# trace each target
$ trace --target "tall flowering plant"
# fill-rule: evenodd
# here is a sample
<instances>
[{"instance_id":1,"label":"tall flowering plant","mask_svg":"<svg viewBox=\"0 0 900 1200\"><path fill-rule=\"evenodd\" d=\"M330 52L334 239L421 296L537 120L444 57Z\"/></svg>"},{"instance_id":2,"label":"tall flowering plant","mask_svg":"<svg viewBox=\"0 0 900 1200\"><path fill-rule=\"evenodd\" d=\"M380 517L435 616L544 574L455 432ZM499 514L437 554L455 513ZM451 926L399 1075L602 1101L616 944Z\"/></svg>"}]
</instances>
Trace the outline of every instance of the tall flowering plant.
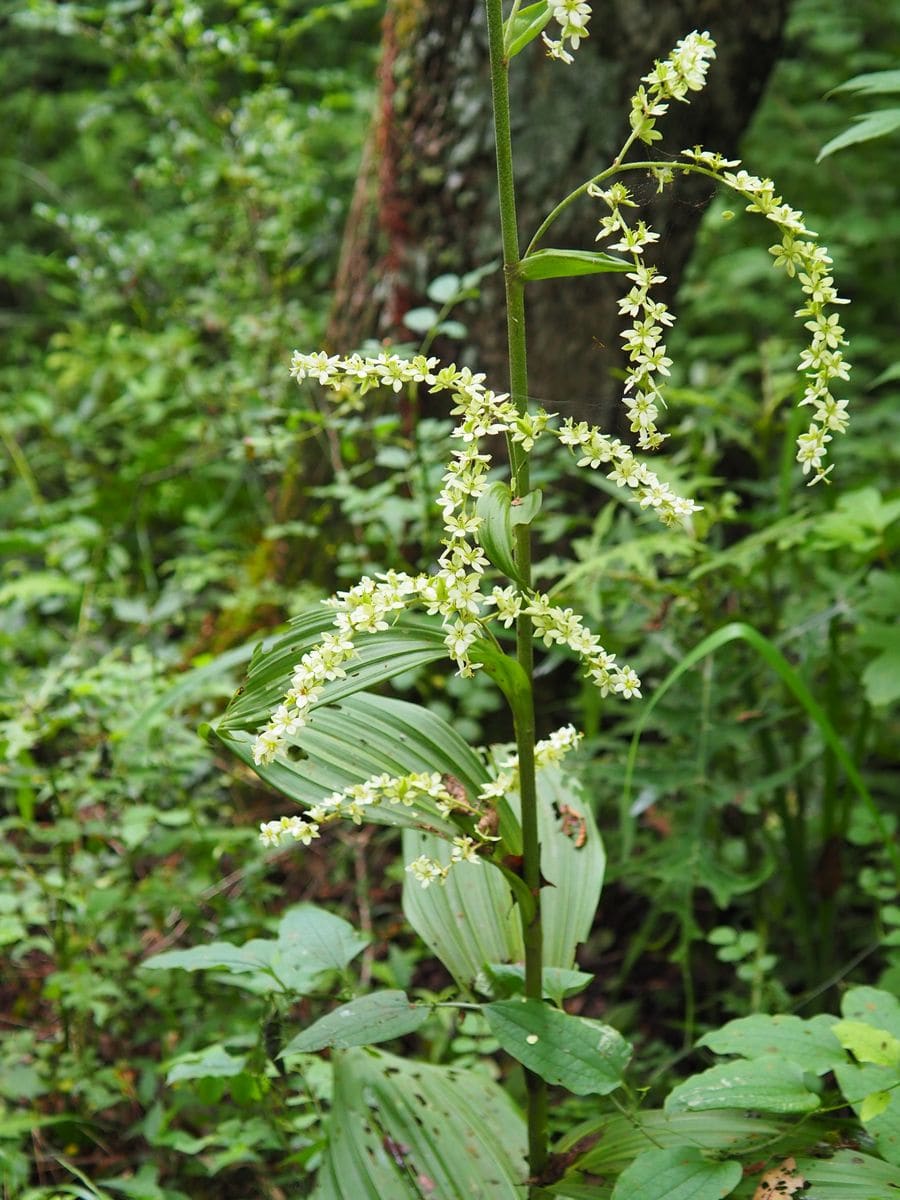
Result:
<instances>
[{"instance_id":1,"label":"tall flowering plant","mask_svg":"<svg viewBox=\"0 0 900 1200\"><path fill-rule=\"evenodd\" d=\"M658 297L657 234L639 217L626 177L651 172L661 190L679 174L700 174L735 192L774 231L773 264L800 287L798 315L810 337L799 358L799 404L811 408L811 423L798 439L797 460L810 484L826 480L829 443L847 425L846 402L833 389L849 375L830 257L798 212L783 201L772 182L697 146L662 161L628 157L636 142L651 148L661 137L657 124L673 102L686 102L703 88L716 47L708 32L691 32L643 78L631 102L630 135L613 163L556 204L522 254L517 234L507 82L511 59L540 36L551 56L568 64L589 31L591 6L581 0L545 0L503 12L502 0L487 0L501 224L509 333L509 380L496 392L483 375L424 356L294 353L290 374L347 399L378 389L443 393L457 422L437 504L443 521L442 552L431 572L389 571L361 579L261 651L216 733L266 779L300 804L300 810L261 825L264 845L312 844L333 821L383 822L404 828L407 915L469 996L487 995L482 1010L498 1043L524 1067L526 1110L524 1141L518 1116L492 1084L476 1096L459 1091L459 1109L424 1136L403 1124L409 1146L388 1129L367 1162L346 1127L335 1125L316 1195L539 1195L565 1172L548 1145L547 1084L600 1095L618 1088L631 1049L614 1029L567 1013L562 1002L587 979L575 970L574 950L590 929L603 877L602 847L590 813L561 763L582 737L571 725L537 741L532 682L535 645L567 649L602 696L627 704L642 700L637 673L605 648L600 633L532 583L531 535L542 497L530 484L530 460L540 439L555 439L570 450L580 468L602 472L629 500L668 526L690 526L700 505L659 479L647 459L667 438L659 426L671 364L664 338L676 318ZM626 441L528 403L524 291L545 278L618 271L628 283L619 302L628 367L622 395L632 437ZM494 681L510 709L516 752L498 762L469 748L448 724L403 702L374 697L371 687L415 665L446 656L464 679L482 671ZM340 1037L327 1033L315 1044L336 1050L336 1106L350 1113L377 1109L385 1122L398 1059L382 1070L349 1049L409 1032L425 1019L424 1006L376 993L344 1006ZM543 245L557 217L583 195L598 204L600 250L564 251ZM465 1191L461 1174L441 1167L440 1137L452 1139L461 1119L467 1160L480 1162L478 1191ZM421 1073L416 1082L431 1105L459 1082ZM724 1196L736 1183L733 1166L708 1175ZM479 1140L479 1129L497 1122L505 1130L500 1147ZM413 1160L423 1191L402 1191ZM506 462L494 463L491 447L505 443ZM391 1156L404 1170L391 1175Z\"/></svg>"}]
</instances>

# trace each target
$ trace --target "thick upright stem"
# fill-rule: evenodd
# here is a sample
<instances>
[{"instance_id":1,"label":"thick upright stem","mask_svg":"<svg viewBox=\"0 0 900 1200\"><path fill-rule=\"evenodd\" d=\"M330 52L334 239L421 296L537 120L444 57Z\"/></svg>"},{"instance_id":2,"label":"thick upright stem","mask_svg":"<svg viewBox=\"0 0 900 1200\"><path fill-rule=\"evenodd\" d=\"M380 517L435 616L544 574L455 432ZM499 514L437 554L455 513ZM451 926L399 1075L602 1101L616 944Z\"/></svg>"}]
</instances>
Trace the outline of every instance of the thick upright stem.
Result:
<instances>
[{"instance_id":1,"label":"thick upright stem","mask_svg":"<svg viewBox=\"0 0 900 1200\"><path fill-rule=\"evenodd\" d=\"M511 397L521 412L527 410L527 369L524 284L517 271L520 260L513 169L508 86L508 63L504 57L502 0L486 0L488 25L501 228L506 296L510 384ZM516 708L515 731L518 752L523 852L523 878L536 903L530 921L523 916L523 938L525 949L525 996L541 1002L543 957L540 895L541 877L534 753L535 731L533 692L529 686L527 698ZM543 1079L526 1070L529 1163L532 1179L542 1173L547 1161L547 1089ZM533 630L530 618L521 615L517 622L517 658L531 684L533 661ZM523 497L529 490L528 454L510 440L508 444L514 495ZM529 527L516 526L516 563L526 582L530 582L531 550Z\"/></svg>"}]
</instances>

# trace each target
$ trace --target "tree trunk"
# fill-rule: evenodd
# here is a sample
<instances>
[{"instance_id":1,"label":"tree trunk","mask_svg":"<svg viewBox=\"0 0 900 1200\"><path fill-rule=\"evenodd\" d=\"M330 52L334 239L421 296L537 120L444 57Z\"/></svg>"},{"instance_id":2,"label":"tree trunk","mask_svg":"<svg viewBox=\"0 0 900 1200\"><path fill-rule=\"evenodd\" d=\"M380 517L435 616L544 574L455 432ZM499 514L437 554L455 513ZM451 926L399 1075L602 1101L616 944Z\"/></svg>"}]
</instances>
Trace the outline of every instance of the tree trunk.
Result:
<instances>
[{"instance_id":1,"label":"tree trunk","mask_svg":"<svg viewBox=\"0 0 900 1200\"><path fill-rule=\"evenodd\" d=\"M460 274L500 258L485 25L482 0L388 0L378 102L345 236L328 339L331 349L347 352L366 339L417 341L402 324L406 311L422 303L429 280L448 272ZM731 156L754 111L779 50L788 0L758 0L751 6L717 0L609 0L595 4L590 35L569 68L546 57L539 40L514 61L510 83L522 247L557 200L608 165L627 136L628 102L641 76L692 28L708 29L719 45L707 88L688 105L675 103L659 124L667 154L698 144ZM530 390L550 408L612 426L619 386L612 372L623 366L616 302L622 287L615 275L532 284L528 297ZM683 178L659 196L652 181L633 175L628 182L644 205L643 216L661 236L657 259L668 281L659 298L671 301L711 191L702 177ZM478 309L460 314L470 327L465 344L439 343L436 351L486 371L494 388L505 387L505 323L500 270L484 280ZM586 198L571 207L544 244L588 248L594 245L601 202Z\"/></svg>"}]
</instances>

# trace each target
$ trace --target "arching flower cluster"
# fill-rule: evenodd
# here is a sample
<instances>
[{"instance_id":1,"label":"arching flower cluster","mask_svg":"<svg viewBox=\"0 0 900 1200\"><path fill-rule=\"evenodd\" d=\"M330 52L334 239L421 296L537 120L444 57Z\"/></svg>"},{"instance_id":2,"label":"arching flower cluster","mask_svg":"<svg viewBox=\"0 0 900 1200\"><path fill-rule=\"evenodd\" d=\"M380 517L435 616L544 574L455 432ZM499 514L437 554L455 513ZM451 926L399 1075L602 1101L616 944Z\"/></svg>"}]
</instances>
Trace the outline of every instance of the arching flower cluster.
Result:
<instances>
[{"instance_id":1,"label":"arching flower cluster","mask_svg":"<svg viewBox=\"0 0 900 1200\"><path fill-rule=\"evenodd\" d=\"M445 818L455 813L486 819L494 809L496 799L507 795L518 788L518 759L513 756L502 763L496 776L482 788L474 804L470 803L461 784L436 772L420 772L398 777L382 774L324 798L301 815L286 816L260 824L260 838L264 845L275 848L292 842L307 846L321 837L321 827L340 819L347 819L358 825L365 819L368 809L380 806L402 806L424 828L428 828L435 814ZM453 866L461 862L480 864L482 853L497 839L489 831L493 824L486 820L473 825L473 835L461 834L450 839L449 861L443 862L423 854L408 865L406 870L425 888L436 882L444 884ZM535 762L538 769L558 762L578 745L583 736L570 725L553 732L535 745Z\"/></svg>"},{"instance_id":2,"label":"arching flower cluster","mask_svg":"<svg viewBox=\"0 0 900 1200\"><path fill-rule=\"evenodd\" d=\"M697 147L682 152L706 174L732 188L748 201L747 211L760 213L777 227L781 239L769 248L776 267L797 278L805 300L795 314L811 334L810 344L801 354L798 369L804 376L805 386L800 405L813 408L809 428L798 436L796 457L805 475L812 473L811 485L826 479L834 467L822 465L833 433L843 433L848 425L847 401L834 396L832 389L835 380L848 381L850 368L840 348L847 344L838 314L828 307L849 303L838 295L831 272L832 260L826 248L816 243L817 234L806 226L801 212L784 203L771 179L758 177L740 169L740 161L726 161L719 155Z\"/></svg>"},{"instance_id":3,"label":"arching flower cluster","mask_svg":"<svg viewBox=\"0 0 900 1200\"><path fill-rule=\"evenodd\" d=\"M346 664L356 656L355 638L388 629L403 610L416 605L442 618L447 652L462 676L471 676L479 665L473 649L495 620L508 629L520 614L530 615L537 635L548 646L566 646L581 658L587 675L605 695L612 693L627 699L640 696L640 681L631 667L621 666L573 611L553 605L547 595L517 585L485 587L484 575L491 566L478 539L477 501L485 488L492 458L483 448L483 439L501 433L527 450L546 432L554 435L565 445L582 448L582 465L610 465L609 478L632 489L640 506L654 508L668 524L688 517L697 506L672 494L619 440L606 438L594 427L569 421L557 428L548 412L520 413L508 396L486 389L483 376L455 366L439 367L436 359L419 356L410 360L384 354L371 358L330 356L320 353L293 355L291 373L299 382L307 378L343 394L350 385L364 393L371 388L424 384L433 392L450 391L458 423L451 436L460 444L447 467L437 501L443 517L443 548L436 573L412 575L392 570L373 579L367 576L327 601L335 610L334 627L294 668L289 690L253 743L253 757L258 766L272 762L285 740L302 729L328 681L344 677Z\"/></svg>"},{"instance_id":4,"label":"arching flower cluster","mask_svg":"<svg viewBox=\"0 0 900 1200\"><path fill-rule=\"evenodd\" d=\"M368 808L391 805L403 807L426 826L436 814L446 817L455 812L475 813L461 789L450 788L446 779L436 772L421 772L399 777L382 774L325 797L307 810L303 816L286 817L263 823L260 827L260 836L265 845L276 846L290 840L299 841L306 845L320 837L320 827L339 819L349 820L358 825L362 823Z\"/></svg>"},{"instance_id":5,"label":"arching flower cluster","mask_svg":"<svg viewBox=\"0 0 900 1200\"><path fill-rule=\"evenodd\" d=\"M572 55L565 48L567 43L573 52L578 50L581 40L589 36L587 27L591 16L591 5L583 0L547 0L551 18L555 20L559 28L559 36L555 40L544 33L542 39L549 55L569 65L574 61Z\"/></svg>"},{"instance_id":6,"label":"arching flower cluster","mask_svg":"<svg viewBox=\"0 0 900 1200\"><path fill-rule=\"evenodd\" d=\"M643 262L644 249L658 240L659 235L649 229L643 220L638 220L633 226L628 224L622 209L637 207L627 187L618 181L605 190L593 184L588 187L588 194L604 200L611 212L600 220L601 229L596 241L615 235L618 239L608 248L632 255L635 270L626 275L633 287L618 303L620 314L632 316L632 324L621 333L629 361L624 397L632 431L638 435L638 445L644 449L658 449L665 437L656 426L660 405L664 406L658 376L668 377L672 361L666 354L666 347L662 339L664 328L672 326L675 319L664 303L651 297L651 288L665 281L665 277Z\"/></svg>"},{"instance_id":7,"label":"arching flower cluster","mask_svg":"<svg viewBox=\"0 0 900 1200\"><path fill-rule=\"evenodd\" d=\"M652 71L645 76L631 102L630 123L633 134L628 143L635 138L649 145L661 139L661 135L655 128L656 120L668 111L670 100L687 101L689 92L703 90L710 61L715 58L715 42L707 32L694 31L676 44L668 58L656 62Z\"/></svg>"},{"instance_id":8,"label":"arching flower cluster","mask_svg":"<svg viewBox=\"0 0 900 1200\"><path fill-rule=\"evenodd\" d=\"M422 854L405 868L425 889L433 882L445 883L452 867L462 861L480 863L479 850L492 839L479 825L476 829L478 841L467 836L452 839L449 861L445 862ZM561 761L564 756L577 747L583 736L570 725L557 730L535 744L535 765L538 770ZM484 816L492 810L496 799L507 797L510 793L518 790L518 757L513 755L501 764L498 772L493 779L482 787L478 797Z\"/></svg>"}]
</instances>

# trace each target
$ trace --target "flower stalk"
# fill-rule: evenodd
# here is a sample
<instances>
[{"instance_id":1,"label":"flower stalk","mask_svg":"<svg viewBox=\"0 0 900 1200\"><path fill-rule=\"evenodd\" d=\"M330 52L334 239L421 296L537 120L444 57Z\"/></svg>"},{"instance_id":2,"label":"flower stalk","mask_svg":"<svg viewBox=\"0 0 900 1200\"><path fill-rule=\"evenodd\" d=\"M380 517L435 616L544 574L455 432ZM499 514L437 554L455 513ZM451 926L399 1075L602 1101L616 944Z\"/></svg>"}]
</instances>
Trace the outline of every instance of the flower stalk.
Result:
<instances>
[{"instance_id":1,"label":"flower stalk","mask_svg":"<svg viewBox=\"0 0 900 1200\"><path fill-rule=\"evenodd\" d=\"M528 396L524 282L519 273L520 258L515 195L508 82L509 62L504 50L502 0L486 0L499 204L507 314L508 357L511 399L522 417L527 413ZM543 942L541 918L541 878L535 767L535 721L532 679L534 630L531 615L521 611L516 618L517 659L529 685L517 699L513 716L519 768L520 814L523 852L522 876L535 904L529 915L521 907L525 961L525 996L531 999L542 1000ZM547 1086L544 1080L526 1068L528 1154L531 1178L541 1174L547 1162ZM528 450L507 437L513 495L519 499L529 492ZM519 524L515 531L516 566L525 585L531 586L531 544L529 524Z\"/></svg>"}]
</instances>

